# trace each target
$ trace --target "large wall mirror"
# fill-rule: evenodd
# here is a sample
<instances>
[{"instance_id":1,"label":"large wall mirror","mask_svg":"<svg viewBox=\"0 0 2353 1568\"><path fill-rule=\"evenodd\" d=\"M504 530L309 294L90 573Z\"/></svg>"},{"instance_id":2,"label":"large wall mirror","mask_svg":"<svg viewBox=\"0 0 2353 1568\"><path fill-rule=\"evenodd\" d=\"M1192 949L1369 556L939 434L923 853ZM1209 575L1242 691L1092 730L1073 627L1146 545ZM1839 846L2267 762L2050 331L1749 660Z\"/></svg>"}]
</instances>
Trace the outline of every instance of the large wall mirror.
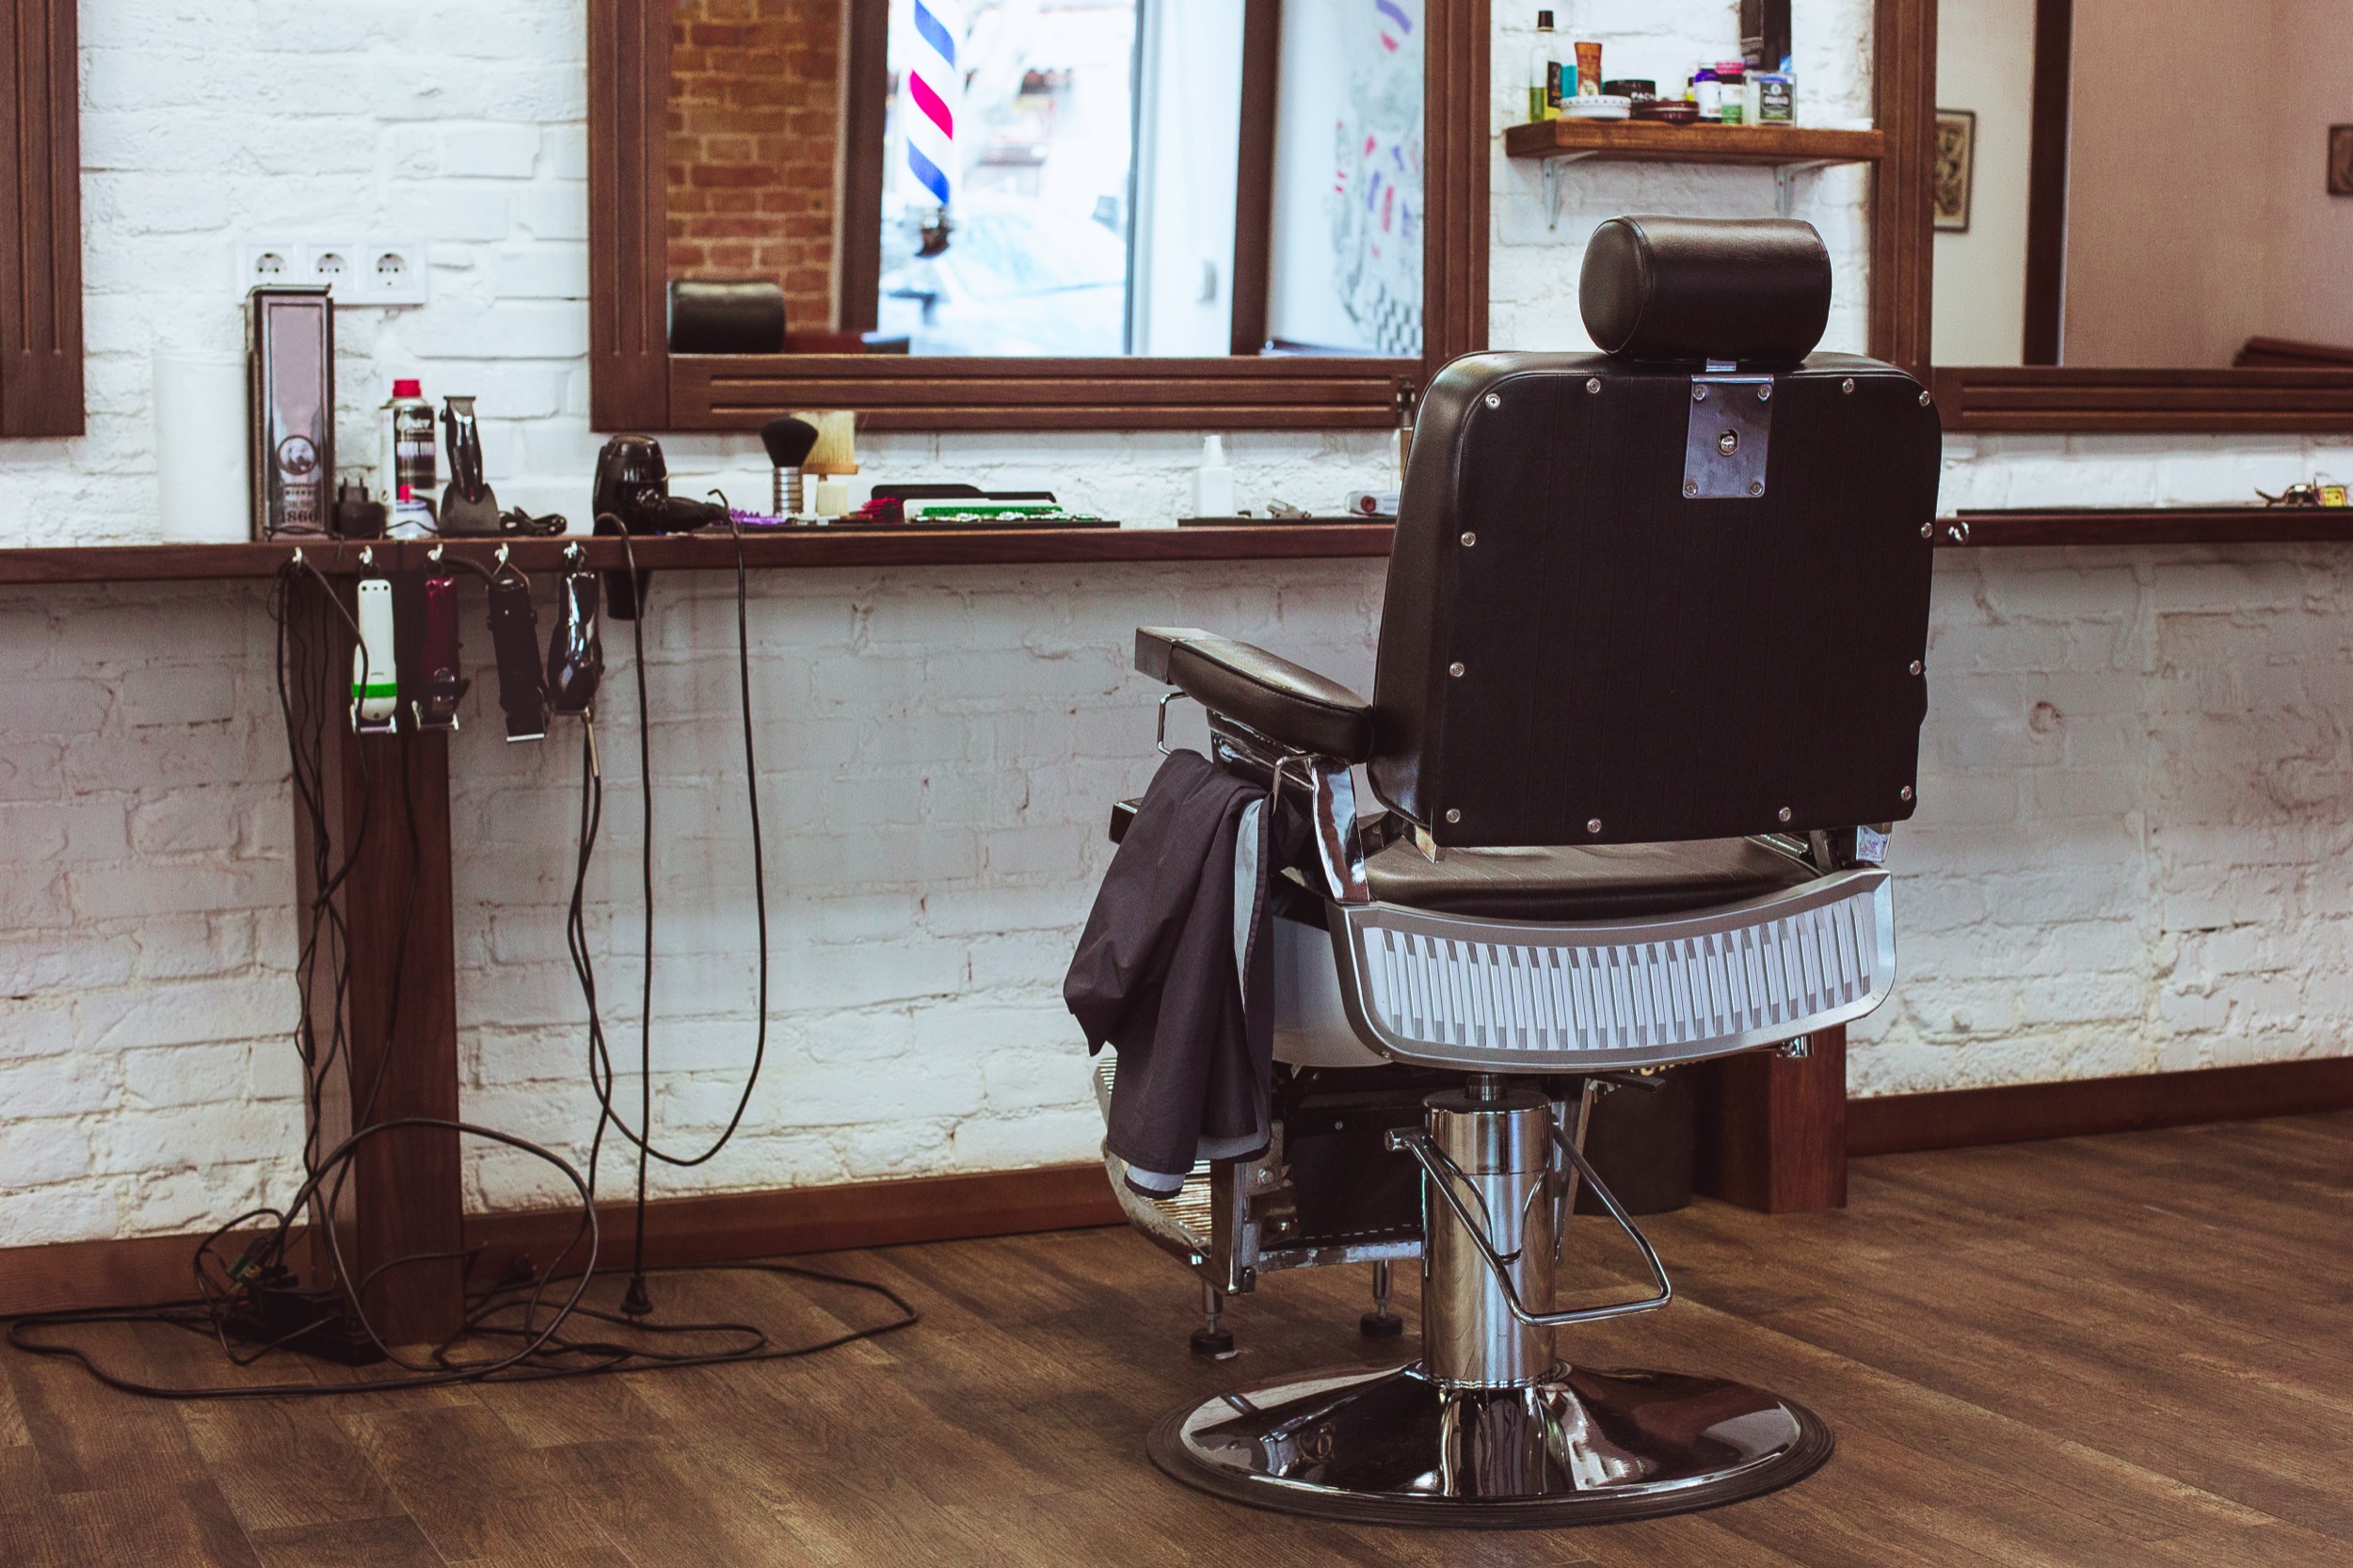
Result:
<instances>
[{"instance_id":1,"label":"large wall mirror","mask_svg":"<svg viewBox=\"0 0 2353 1568\"><path fill-rule=\"evenodd\" d=\"M2325 429L2353 424L2353 107L2337 63L2353 24L2353 0L2245 0L2226 7L2190 0L1938 0L1931 344L1949 423L1965 429Z\"/></svg>"},{"instance_id":2,"label":"large wall mirror","mask_svg":"<svg viewBox=\"0 0 2353 1568\"><path fill-rule=\"evenodd\" d=\"M592 292L596 418L599 427L744 428L794 406L856 407L880 427L1362 426L1392 424L1434 364L1481 344L1484 328L1487 5L1476 0L598 0L591 6ZM690 318L726 321L728 299L769 301L752 343L686 329Z\"/></svg>"}]
</instances>

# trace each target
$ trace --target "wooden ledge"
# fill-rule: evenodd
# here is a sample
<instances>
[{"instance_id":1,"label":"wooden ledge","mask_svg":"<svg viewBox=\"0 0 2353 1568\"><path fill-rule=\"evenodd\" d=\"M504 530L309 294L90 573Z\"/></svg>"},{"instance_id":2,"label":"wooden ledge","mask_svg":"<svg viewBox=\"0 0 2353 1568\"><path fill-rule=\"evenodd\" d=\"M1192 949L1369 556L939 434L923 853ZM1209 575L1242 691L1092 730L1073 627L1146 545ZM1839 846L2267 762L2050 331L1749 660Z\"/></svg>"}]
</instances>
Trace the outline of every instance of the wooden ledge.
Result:
<instances>
[{"instance_id":1,"label":"wooden ledge","mask_svg":"<svg viewBox=\"0 0 2353 1568\"><path fill-rule=\"evenodd\" d=\"M1133 563L1386 557L1394 536L1392 524L1342 522L1153 528L802 531L744 536L744 559L755 569ZM2231 506L2201 508L1968 510L1938 521L1938 548L2002 548L2084 545L2353 542L2353 508ZM0 584L268 579L289 559L296 546L289 543L93 546L0 550ZM728 570L735 564L732 543L722 535L649 536L634 540L636 563L646 569ZM331 575L357 574L366 540L326 540L303 545L306 556ZM570 538L513 540L510 557L526 574L556 570ZM390 571L423 569L431 541L373 541L375 568ZM590 566L609 569L624 565L618 540L583 537ZM496 558L497 540L450 540L447 552L488 565Z\"/></svg>"},{"instance_id":2,"label":"wooden ledge","mask_svg":"<svg viewBox=\"0 0 2353 1568\"><path fill-rule=\"evenodd\" d=\"M947 565L1065 564L1386 557L1394 530L1388 523L1240 524L1178 528L1105 528L800 530L745 535L744 557L754 568L885 568ZM0 550L0 584L262 579L277 573L297 546L289 542L69 547ZM302 545L306 557L332 575L357 573L362 550L372 548L377 570L415 570L425 567L432 541L323 540ZM649 536L633 540L636 564L647 569L731 569L736 560L732 541L723 535ZM511 558L526 573L557 569L569 538L512 540ZM613 538L582 538L591 566L606 569L623 565L621 544ZM489 565L500 545L496 540L448 540L448 552Z\"/></svg>"},{"instance_id":3,"label":"wooden ledge","mask_svg":"<svg viewBox=\"0 0 2353 1568\"><path fill-rule=\"evenodd\" d=\"M2253 544L2315 542L2353 542L2353 507L2277 506L2238 506L2129 509L2067 508L1961 511L1939 521L1935 541L1939 548L1997 548L2177 544Z\"/></svg>"},{"instance_id":4,"label":"wooden ledge","mask_svg":"<svg viewBox=\"0 0 2353 1568\"><path fill-rule=\"evenodd\" d=\"M1877 130L1844 130L1776 125L1674 125L1639 120L1603 121L1559 120L1509 126L1504 136L1507 154L1519 158L1548 158L1570 154L1612 160L1736 164L1775 166L1804 163L1877 163L1884 154L1884 135Z\"/></svg>"}]
</instances>

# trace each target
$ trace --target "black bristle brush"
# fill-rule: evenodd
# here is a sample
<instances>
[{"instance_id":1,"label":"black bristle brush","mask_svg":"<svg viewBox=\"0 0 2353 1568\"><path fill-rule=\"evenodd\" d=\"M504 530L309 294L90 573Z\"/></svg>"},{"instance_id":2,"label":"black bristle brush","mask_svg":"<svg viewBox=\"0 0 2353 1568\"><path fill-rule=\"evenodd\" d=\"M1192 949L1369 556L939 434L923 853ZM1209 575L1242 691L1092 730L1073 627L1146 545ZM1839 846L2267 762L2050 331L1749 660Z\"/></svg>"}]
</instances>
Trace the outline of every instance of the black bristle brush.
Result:
<instances>
[{"instance_id":1,"label":"black bristle brush","mask_svg":"<svg viewBox=\"0 0 2353 1568\"><path fill-rule=\"evenodd\" d=\"M803 465L818 440L818 429L807 421L786 415L768 422L760 432L775 470L771 508L777 517L799 516L803 509Z\"/></svg>"}]
</instances>

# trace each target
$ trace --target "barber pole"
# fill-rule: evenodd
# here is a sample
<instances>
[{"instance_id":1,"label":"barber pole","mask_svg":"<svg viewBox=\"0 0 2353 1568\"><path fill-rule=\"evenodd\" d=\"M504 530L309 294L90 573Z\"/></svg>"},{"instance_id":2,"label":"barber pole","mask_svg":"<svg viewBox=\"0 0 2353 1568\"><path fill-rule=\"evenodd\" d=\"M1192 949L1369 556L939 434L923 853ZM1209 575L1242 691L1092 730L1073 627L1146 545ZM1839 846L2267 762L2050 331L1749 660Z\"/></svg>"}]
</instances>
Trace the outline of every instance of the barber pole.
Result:
<instances>
[{"instance_id":1,"label":"barber pole","mask_svg":"<svg viewBox=\"0 0 2353 1568\"><path fill-rule=\"evenodd\" d=\"M911 0L916 40L906 72L906 88L912 110L905 118L904 149L909 172L942 211L950 207L962 176L955 133L955 118L960 107L962 76L957 55L966 29L962 0Z\"/></svg>"}]
</instances>

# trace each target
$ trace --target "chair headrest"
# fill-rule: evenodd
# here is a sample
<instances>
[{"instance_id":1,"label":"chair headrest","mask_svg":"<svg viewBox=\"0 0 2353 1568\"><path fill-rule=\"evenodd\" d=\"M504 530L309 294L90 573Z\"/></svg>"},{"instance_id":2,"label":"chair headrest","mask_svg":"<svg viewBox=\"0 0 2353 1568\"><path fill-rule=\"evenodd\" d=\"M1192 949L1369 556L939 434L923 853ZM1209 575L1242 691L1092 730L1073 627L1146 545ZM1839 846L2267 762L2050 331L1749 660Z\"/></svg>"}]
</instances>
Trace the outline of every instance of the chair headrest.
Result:
<instances>
[{"instance_id":1,"label":"chair headrest","mask_svg":"<svg viewBox=\"0 0 2353 1568\"><path fill-rule=\"evenodd\" d=\"M1832 292L1832 270L1826 246L1810 223L1782 219L1722 219L1642 216L1612 217L1598 228L1585 251L1578 294L1583 320L1596 345L1613 355L1646 360L1801 361L1817 344L1826 326Z\"/></svg>"}]
</instances>

